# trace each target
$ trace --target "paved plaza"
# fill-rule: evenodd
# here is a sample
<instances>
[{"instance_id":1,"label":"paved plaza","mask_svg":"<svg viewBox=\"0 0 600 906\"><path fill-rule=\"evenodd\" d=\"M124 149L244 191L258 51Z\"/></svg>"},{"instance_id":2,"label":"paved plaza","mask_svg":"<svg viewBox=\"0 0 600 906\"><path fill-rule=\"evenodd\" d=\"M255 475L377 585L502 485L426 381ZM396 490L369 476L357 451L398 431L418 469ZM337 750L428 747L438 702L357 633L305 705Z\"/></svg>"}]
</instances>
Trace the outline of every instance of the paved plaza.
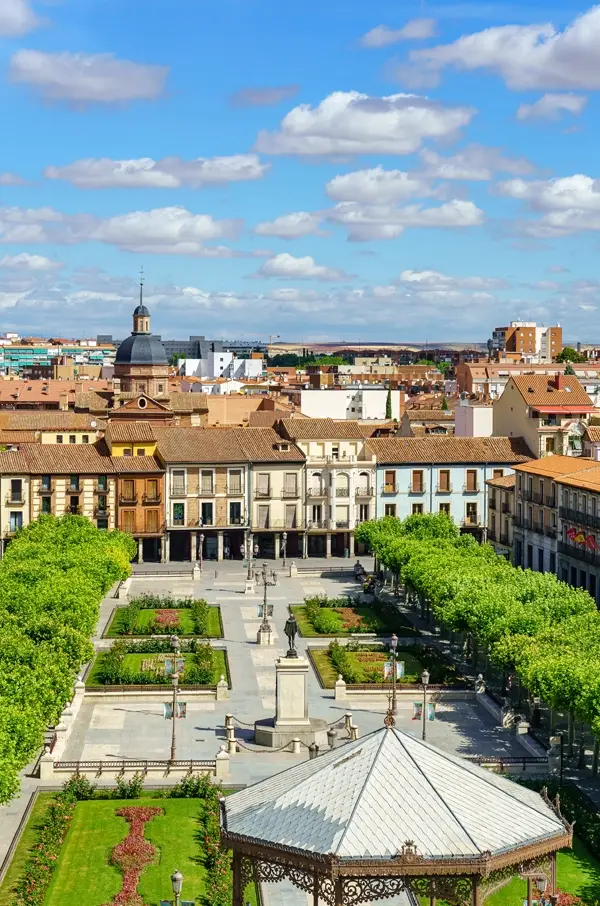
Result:
<instances>
[{"instance_id":1,"label":"paved plaza","mask_svg":"<svg viewBox=\"0 0 600 906\"><path fill-rule=\"evenodd\" d=\"M260 648L255 641L260 622L257 606L262 602L262 587L256 595L245 594L245 572L239 563L206 564L200 580L192 580L190 568L185 575L171 575L167 570L134 577L129 595L148 593L201 597L220 606L225 638L211 643L227 649L232 686L227 702L188 700L186 719L177 722L177 759L213 759L225 739L225 715L231 712L240 723L252 725L255 720L275 715L275 661L288 649L283 627L288 615L288 605L302 603L304 596L321 593L334 597L358 591L352 576L303 574L290 578L278 563L278 584L268 590L268 601L274 605L274 646ZM169 759L172 723L163 718L162 698L134 701L83 702L62 760ZM436 720L428 724L428 741L447 751L464 755L525 755L511 730L501 730L483 709L465 701L438 703ZM351 711L361 736L381 727L388 702L383 698L365 698L357 703L335 702L332 690L322 689L311 667L308 682L310 716L332 723ZM305 760L306 756L260 749L253 744L250 726L235 733L246 748L231 758L230 784L248 785ZM8 847L26 801L37 780L25 778L22 798L0 811L0 860ZM305 906L306 895L287 885L264 885L265 906ZM397 728L421 736L421 723L412 720L412 699L398 701ZM115 606L126 602L109 597L102 602L96 647L108 647L112 642L100 639ZM307 646L326 645L328 640L297 639L298 654L304 654ZM310 563L315 569L336 567L335 562Z\"/></svg>"}]
</instances>

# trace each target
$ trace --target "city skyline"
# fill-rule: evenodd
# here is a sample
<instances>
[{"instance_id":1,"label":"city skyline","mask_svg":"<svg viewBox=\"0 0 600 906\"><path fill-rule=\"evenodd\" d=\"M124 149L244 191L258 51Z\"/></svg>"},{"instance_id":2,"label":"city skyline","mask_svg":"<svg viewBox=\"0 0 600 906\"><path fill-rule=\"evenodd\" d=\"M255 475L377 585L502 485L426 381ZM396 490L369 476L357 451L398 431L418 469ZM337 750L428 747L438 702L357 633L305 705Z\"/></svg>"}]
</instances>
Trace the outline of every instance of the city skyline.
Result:
<instances>
[{"instance_id":1,"label":"city skyline","mask_svg":"<svg viewBox=\"0 0 600 906\"><path fill-rule=\"evenodd\" d=\"M406 3L401 10L384 0L351 9L337 0L278 11L262 0L226 0L218 5L179 0L169 12L131 0L44 0L4 0L0 14L0 116L13 127L0 155L0 306L2 329L41 334L126 336L142 264L146 272L145 297L158 335L265 339L272 333L297 341L403 342L484 342L494 325L521 318L564 324L566 338L593 339L600 286L593 263L600 226L600 196L594 176L594 114L600 71L589 37L600 32L600 7L548 8L535 0L520 8L508 3Z\"/></svg>"}]
</instances>

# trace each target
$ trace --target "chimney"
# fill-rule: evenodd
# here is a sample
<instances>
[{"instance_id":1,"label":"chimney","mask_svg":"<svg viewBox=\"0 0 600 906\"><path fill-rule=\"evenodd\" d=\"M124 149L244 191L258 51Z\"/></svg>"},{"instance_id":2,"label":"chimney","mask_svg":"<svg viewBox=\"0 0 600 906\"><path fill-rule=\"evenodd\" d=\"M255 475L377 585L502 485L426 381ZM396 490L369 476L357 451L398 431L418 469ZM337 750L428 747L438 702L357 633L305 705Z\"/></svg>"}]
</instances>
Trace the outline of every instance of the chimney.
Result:
<instances>
[{"instance_id":1,"label":"chimney","mask_svg":"<svg viewBox=\"0 0 600 906\"><path fill-rule=\"evenodd\" d=\"M59 394L59 411L68 411L68 394Z\"/></svg>"},{"instance_id":2,"label":"chimney","mask_svg":"<svg viewBox=\"0 0 600 906\"><path fill-rule=\"evenodd\" d=\"M556 390L559 391L564 390L566 385L565 376L563 373L559 373L555 376L554 385Z\"/></svg>"}]
</instances>

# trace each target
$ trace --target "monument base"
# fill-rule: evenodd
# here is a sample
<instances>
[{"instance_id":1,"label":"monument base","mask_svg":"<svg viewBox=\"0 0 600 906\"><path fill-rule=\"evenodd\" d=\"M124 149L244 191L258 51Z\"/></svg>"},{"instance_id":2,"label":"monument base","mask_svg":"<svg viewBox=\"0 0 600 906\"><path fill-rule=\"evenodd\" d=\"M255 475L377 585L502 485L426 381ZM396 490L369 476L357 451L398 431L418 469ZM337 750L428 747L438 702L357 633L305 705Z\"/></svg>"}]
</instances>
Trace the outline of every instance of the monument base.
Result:
<instances>
[{"instance_id":1,"label":"monument base","mask_svg":"<svg viewBox=\"0 0 600 906\"><path fill-rule=\"evenodd\" d=\"M253 580L246 580L245 585L245 589L244 593L247 594L256 594L256 589Z\"/></svg>"},{"instance_id":2,"label":"monument base","mask_svg":"<svg viewBox=\"0 0 600 906\"><path fill-rule=\"evenodd\" d=\"M272 631L270 627L263 629L261 625L257 633L257 645L265 645L269 646L274 644L273 635Z\"/></svg>"},{"instance_id":3,"label":"monument base","mask_svg":"<svg viewBox=\"0 0 600 906\"><path fill-rule=\"evenodd\" d=\"M276 725L274 717L255 721L255 744L273 748L281 748L296 738L307 746L316 742L323 751L327 746L327 732L328 726L326 721L321 719L311 719L298 725Z\"/></svg>"}]
</instances>

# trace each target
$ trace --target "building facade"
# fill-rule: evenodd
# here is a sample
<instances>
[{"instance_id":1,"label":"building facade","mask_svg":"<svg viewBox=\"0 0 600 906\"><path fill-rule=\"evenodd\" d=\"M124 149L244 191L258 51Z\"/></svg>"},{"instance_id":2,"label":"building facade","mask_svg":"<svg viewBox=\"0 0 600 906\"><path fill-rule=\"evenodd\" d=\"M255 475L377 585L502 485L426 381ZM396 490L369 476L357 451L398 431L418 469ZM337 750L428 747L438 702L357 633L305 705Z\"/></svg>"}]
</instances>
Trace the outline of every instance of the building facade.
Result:
<instances>
[{"instance_id":1,"label":"building facade","mask_svg":"<svg viewBox=\"0 0 600 906\"><path fill-rule=\"evenodd\" d=\"M511 321L508 327L499 327L494 329L492 336L492 349L500 355L516 356L525 361L540 363L549 363L555 360L556 356L562 351L562 329L559 325L553 326L539 325L535 322L527 321Z\"/></svg>"},{"instance_id":2,"label":"building facade","mask_svg":"<svg viewBox=\"0 0 600 906\"><path fill-rule=\"evenodd\" d=\"M4 552L6 546L18 531L30 522L31 480L29 466L22 453L16 452L0 452L0 557Z\"/></svg>"},{"instance_id":3,"label":"building facade","mask_svg":"<svg viewBox=\"0 0 600 906\"><path fill-rule=\"evenodd\" d=\"M515 488L516 478L514 473L500 477L489 479L487 485L489 489L487 502L488 508L487 533L487 541L493 545L496 553L506 557L511 563L513 559L513 541L515 501Z\"/></svg>"},{"instance_id":4,"label":"building facade","mask_svg":"<svg viewBox=\"0 0 600 906\"><path fill-rule=\"evenodd\" d=\"M374 439L368 443L377 460L377 480L376 517L391 516L402 519L415 514L446 512L463 531L476 535L477 540L485 540L486 534L489 489L487 483L489 479L500 478L511 474L514 464L529 460L528 451L521 438L477 438L430 437L409 439L391 438Z\"/></svg>"},{"instance_id":5,"label":"building facade","mask_svg":"<svg viewBox=\"0 0 600 906\"><path fill-rule=\"evenodd\" d=\"M165 554L164 481L165 471L158 459L150 456L122 456L110 458L113 465L117 483L118 528L132 535L138 546L138 562L150 561L158 562L164 559Z\"/></svg>"}]
</instances>

